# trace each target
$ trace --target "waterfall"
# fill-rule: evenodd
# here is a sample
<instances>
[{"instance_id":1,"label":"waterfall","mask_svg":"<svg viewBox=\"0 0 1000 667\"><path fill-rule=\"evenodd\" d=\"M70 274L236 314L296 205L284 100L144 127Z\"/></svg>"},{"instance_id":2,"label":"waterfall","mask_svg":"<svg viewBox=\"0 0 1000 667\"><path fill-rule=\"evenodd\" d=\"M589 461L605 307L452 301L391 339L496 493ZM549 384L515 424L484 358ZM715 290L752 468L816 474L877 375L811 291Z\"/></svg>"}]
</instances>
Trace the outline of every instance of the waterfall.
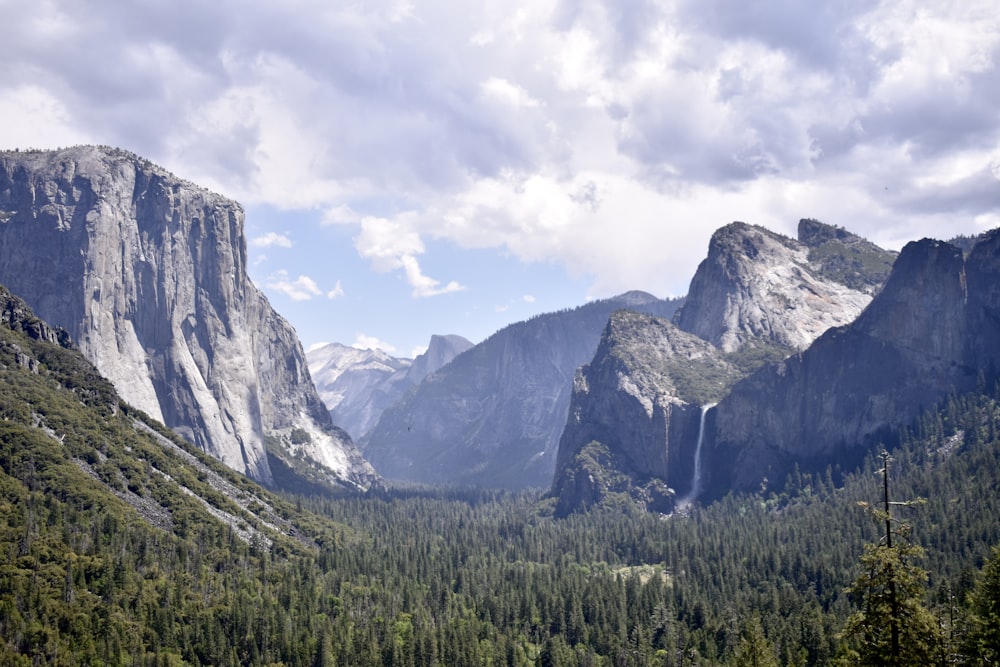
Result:
<instances>
[{"instance_id":1,"label":"waterfall","mask_svg":"<svg viewBox=\"0 0 1000 667\"><path fill-rule=\"evenodd\" d=\"M701 407L698 436L694 456L693 472L691 489L688 494L677 502L677 509L687 509L696 500L701 491L701 452L705 429L706 417L709 410L717 404L715 403L709 403Z\"/></svg>"}]
</instances>

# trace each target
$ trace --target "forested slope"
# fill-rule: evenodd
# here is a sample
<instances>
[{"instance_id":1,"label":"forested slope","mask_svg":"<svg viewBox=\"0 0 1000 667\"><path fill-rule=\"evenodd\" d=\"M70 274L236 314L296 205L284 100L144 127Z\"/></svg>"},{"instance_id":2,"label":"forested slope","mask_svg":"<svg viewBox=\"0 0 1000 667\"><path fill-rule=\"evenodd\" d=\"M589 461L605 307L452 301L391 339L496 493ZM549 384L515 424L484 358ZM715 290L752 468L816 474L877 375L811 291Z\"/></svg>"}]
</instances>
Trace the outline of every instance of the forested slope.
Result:
<instances>
[{"instance_id":1,"label":"forested slope","mask_svg":"<svg viewBox=\"0 0 1000 667\"><path fill-rule=\"evenodd\" d=\"M112 389L76 352L31 334L42 326L35 320L16 330L0 327L0 665L151 664L290 665L831 665L858 646L840 635L857 602L843 591L858 577L864 545L878 542L881 525L856 505L881 498L880 463L873 453L858 472L832 470L813 476L793 473L789 481L668 518L635 510L625 497L599 511L556 520L550 503L533 494L444 491L401 491L367 496L278 498L196 452L118 401ZM981 664L986 633L971 597L992 546L1000 542L1000 499L993 491L1000 482L1000 409L993 391L955 398L903 438L889 470L893 498L927 498L927 504L899 510L927 557L919 563L930 572L923 602L947 630L937 650L954 664Z\"/></svg>"}]
</instances>

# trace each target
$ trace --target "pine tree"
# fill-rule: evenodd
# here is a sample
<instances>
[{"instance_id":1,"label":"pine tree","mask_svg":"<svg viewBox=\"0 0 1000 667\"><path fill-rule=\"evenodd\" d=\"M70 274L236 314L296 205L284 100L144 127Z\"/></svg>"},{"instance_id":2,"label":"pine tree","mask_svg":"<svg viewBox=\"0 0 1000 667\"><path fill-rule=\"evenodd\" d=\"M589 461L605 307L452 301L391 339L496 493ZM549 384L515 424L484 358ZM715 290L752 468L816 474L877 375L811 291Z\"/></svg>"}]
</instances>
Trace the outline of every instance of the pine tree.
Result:
<instances>
[{"instance_id":1,"label":"pine tree","mask_svg":"<svg viewBox=\"0 0 1000 667\"><path fill-rule=\"evenodd\" d=\"M972 664L981 665L1000 665L1000 547L994 547L991 557L984 566L971 596L971 629L967 653L975 658Z\"/></svg>"},{"instance_id":2,"label":"pine tree","mask_svg":"<svg viewBox=\"0 0 1000 667\"><path fill-rule=\"evenodd\" d=\"M879 544L867 544L860 559L861 573L847 590L860 604L860 610L850 616L845 627L844 636L855 642L853 660L855 664L865 666L919 667L936 664L941 645L940 628L934 617L925 605L927 572L915 564L924 554L923 549L908 540L909 526L894 519L890 510L893 505L908 505L913 503L894 503L889 500L888 483L889 454L883 451L883 509L874 510L862 503L878 519L885 522L885 533Z\"/></svg>"},{"instance_id":3,"label":"pine tree","mask_svg":"<svg viewBox=\"0 0 1000 667\"><path fill-rule=\"evenodd\" d=\"M759 617L755 615L747 623L731 663L732 667L779 667L774 645L765 635Z\"/></svg>"}]
</instances>

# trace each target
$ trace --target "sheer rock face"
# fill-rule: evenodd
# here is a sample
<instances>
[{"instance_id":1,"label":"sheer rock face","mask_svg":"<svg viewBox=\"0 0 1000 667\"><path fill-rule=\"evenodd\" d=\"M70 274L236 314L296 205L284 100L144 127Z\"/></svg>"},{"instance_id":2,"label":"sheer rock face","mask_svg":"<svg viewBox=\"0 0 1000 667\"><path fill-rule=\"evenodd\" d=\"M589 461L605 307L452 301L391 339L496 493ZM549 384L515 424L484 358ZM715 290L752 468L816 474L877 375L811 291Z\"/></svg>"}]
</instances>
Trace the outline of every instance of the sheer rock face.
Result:
<instances>
[{"instance_id":1,"label":"sheer rock face","mask_svg":"<svg viewBox=\"0 0 1000 667\"><path fill-rule=\"evenodd\" d=\"M737 351L751 340L764 341L794 350L803 350L829 328L852 322L869 303L881 280L872 280L862 261L872 259L888 268L893 254L842 230L810 220L802 220L799 227L800 240L796 241L763 228L735 222L718 230L711 239L707 258L700 264L691 283L687 301L674 320L680 328L711 342L727 353Z\"/></svg>"},{"instance_id":2,"label":"sheer rock face","mask_svg":"<svg viewBox=\"0 0 1000 667\"><path fill-rule=\"evenodd\" d=\"M385 413L362 441L365 455L385 478L432 483L465 484L518 489L551 485L559 439L566 422L575 370L592 358L611 312L623 307L670 317L678 304L635 291L612 299L594 302L573 310L545 314L507 327L463 353L428 378Z\"/></svg>"},{"instance_id":3,"label":"sheer rock face","mask_svg":"<svg viewBox=\"0 0 1000 667\"><path fill-rule=\"evenodd\" d=\"M713 401L736 377L736 371L713 344L678 329L666 319L620 310L612 314L592 362L582 367L576 374L568 419L560 441L552 494L557 498L557 513L563 515L586 508L615 492L627 494L652 510L672 511L674 503L674 489L683 494L690 490L702 403Z\"/></svg>"},{"instance_id":4,"label":"sheer rock face","mask_svg":"<svg viewBox=\"0 0 1000 667\"><path fill-rule=\"evenodd\" d=\"M958 247L927 239L905 246L885 286L854 324L829 331L807 350L740 382L716 408L711 443L711 485L715 492L755 488L765 477L777 480L795 463L815 464L856 458L880 442L894 429L911 423L924 409L935 407L951 393L973 390L979 383L996 381L1000 366L1000 230L983 236L966 260Z\"/></svg>"},{"instance_id":5,"label":"sheer rock face","mask_svg":"<svg viewBox=\"0 0 1000 667\"><path fill-rule=\"evenodd\" d=\"M559 514L576 511L612 493L623 493L657 511L671 511L677 494L692 494L694 463L703 406L721 401L741 378L767 361L804 349L831 327L855 320L883 283L895 255L843 230L810 219L799 223L799 241L737 221L718 230L712 237L707 257L693 278L687 299L674 318L674 326L654 319L616 313L610 320L593 361L577 375L568 421L562 436L552 490ZM706 432L715 424L715 409L706 415ZM766 393L755 398L767 402Z\"/></svg>"},{"instance_id":6,"label":"sheer rock face","mask_svg":"<svg viewBox=\"0 0 1000 667\"><path fill-rule=\"evenodd\" d=\"M272 479L264 437L275 443L271 453L289 462L300 452L309 463L313 477L328 484L365 489L378 480L345 433L334 427L310 380L304 354L293 330L248 279L242 209L238 204L177 178L162 169L125 151L95 147L79 147L53 152L0 153L0 280L30 304L40 317L67 329L81 350L114 385L124 400L158 419L233 468L268 484Z\"/></svg>"},{"instance_id":7,"label":"sheer rock face","mask_svg":"<svg viewBox=\"0 0 1000 667\"><path fill-rule=\"evenodd\" d=\"M307 353L310 371L318 390L334 421L356 439L362 438L374 425L383 412L402 398L406 392L445 365L473 344L466 339L456 335L433 335L426 351L412 360L394 357L380 350L360 349L332 343Z\"/></svg>"}]
</instances>

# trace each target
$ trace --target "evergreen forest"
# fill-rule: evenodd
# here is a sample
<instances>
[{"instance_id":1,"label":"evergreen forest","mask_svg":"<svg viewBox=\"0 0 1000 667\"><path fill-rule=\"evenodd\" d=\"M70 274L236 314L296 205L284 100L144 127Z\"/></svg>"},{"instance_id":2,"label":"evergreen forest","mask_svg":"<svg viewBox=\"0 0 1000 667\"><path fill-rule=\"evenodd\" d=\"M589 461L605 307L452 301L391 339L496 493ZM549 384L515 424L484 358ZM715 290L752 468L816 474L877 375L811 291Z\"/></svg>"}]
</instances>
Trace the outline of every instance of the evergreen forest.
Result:
<instances>
[{"instance_id":1,"label":"evergreen forest","mask_svg":"<svg viewBox=\"0 0 1000 667\"><path fill-rule=\"evenodd\" d=\"M955 397L911 427L885 458L875 450L857 470L798 470L785 481L670 517L640 511L624 499L563 519L553 518L553 501L540 494L461 489L397 489L360 496L278 496L229 471L118 399L112 387L76 352L0 325L0 665L113 665L592 666L993 665L1000 659L1000 518L1000 395L992 389Z\"/></svg>"}]
</instances>

